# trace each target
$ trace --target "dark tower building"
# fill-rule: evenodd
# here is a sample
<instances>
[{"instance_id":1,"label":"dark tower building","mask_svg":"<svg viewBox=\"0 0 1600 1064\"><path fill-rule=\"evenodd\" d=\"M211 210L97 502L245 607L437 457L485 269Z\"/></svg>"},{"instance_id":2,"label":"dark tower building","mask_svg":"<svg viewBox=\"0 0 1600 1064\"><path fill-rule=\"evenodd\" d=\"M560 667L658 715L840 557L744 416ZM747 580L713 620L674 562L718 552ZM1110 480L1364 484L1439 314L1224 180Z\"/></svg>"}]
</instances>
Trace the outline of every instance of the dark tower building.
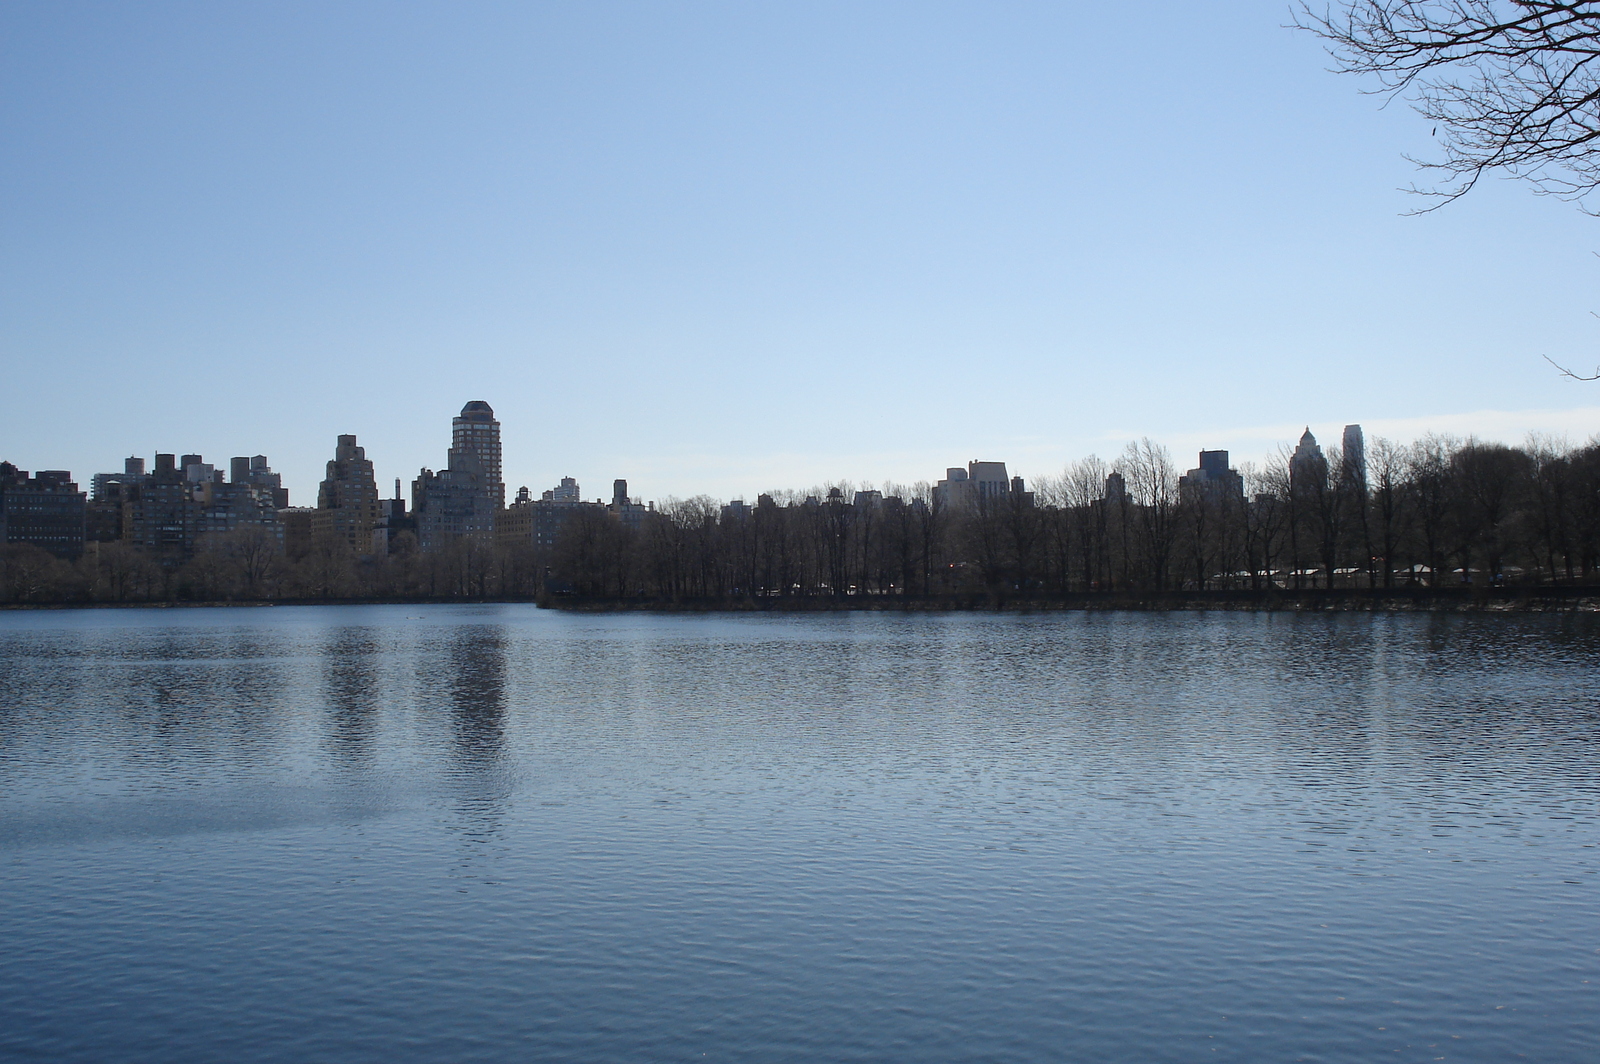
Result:
<instances>
[{"instance_id":1,"label":"dark tower building","mask_svg":"<svg viewBox=\"0 0 1600 1064\"><path fill-rule=\"evenodd\" d=\"M500 431L500 422L496 420L491 406L485 401L471 401L466 404L452 423L452 450L462 455L474 455L481 469L484 489L488 491L496 509L505 508L505 491L502 475L502 461Z\"/></svg>"},{"instance_id":2,"label":"dark tower building","mask_svg":"<svg viewBox=\"0 0 1600 1064\"><path fill-rule=\"evenodd\" d=\"M364 448L356 445L356 435L340 435L337 440L336 457L327 463L326 477L320 484L317 509L313 519L313 539L324 542L344 541L359 554L371 553L373 530L379 520L379 492L376 485L372 462L366 458Z\"/></svg>"},{"instance_id":3,"label":"dark tower building","mask_svg":"<svg viewBox=\"0 0 1600 1064\"><path fill-rule=\"evenodd\" d=\"M498 513L504 509L505 494L501 471L500 425L488 403L481 401L468 402L452 423L452 442L445 469L437 472L424 468L413 483L413 508L419 545L424 552L438 551L451 541L463 537L493 541Z\"/></svg>"},{"instance_id":4,"label":"dark tower building","mask_svg":"<svg viewBox=\"0 0 1600 1064\"><path fill-rule=\"evenodd\" d=\"M1363 431L1359 424L1345 426L1342 437L1341 448L1341 471L1346 482L1360 491L1365 491L1367 482L1367 470Z\"/></svg>"},{"instance_id":5,"label":"dark tower building","mask_svg":"<svg viewBox=\"0 0 1600 1064\"><path fill-rule=\"evenodd\" d=\"M1326 487L1328 478L1328 463L1322 450L1311 431L1307 428L1290 458L1289 465L1291 490L1297 492L1322 490Z\"/></svg>"},{"instance_id":6,"label":"dark tower building","mask_svg":"<svg viewBox=\"0 0 1600 1064\"><path fill-rule=\"evenodd\" d=\"M1208 497L1228 496L1242 498L1244 491L1243 479L1237 471L1231 468L1229 452L1225 450L1201 450L1199 455L1197 467L1188 471L1179 481L1180 490L1199 492Z\"/></svg>"}]
</instances>

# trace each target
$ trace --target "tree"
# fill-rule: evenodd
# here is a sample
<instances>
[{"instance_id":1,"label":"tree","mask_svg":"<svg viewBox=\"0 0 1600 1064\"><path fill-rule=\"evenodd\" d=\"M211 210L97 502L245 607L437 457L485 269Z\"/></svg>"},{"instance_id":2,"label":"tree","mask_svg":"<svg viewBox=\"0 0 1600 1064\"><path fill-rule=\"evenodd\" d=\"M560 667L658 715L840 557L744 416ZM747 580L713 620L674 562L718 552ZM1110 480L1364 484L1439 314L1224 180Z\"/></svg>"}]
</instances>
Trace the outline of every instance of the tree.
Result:
<instances>
[{"instance_id":1,"label":"tree","mask_svg":"<svg viewBox=\"0 0 1600 1064\"><path fill-rule=\"evenodd\" d=\"M1538 192L1580 200L1600 187L1600 0L1347 0L1318 14L1309 3L1302 5L1296 24L1326 40L1339 72L1376 77L1381 95L1408 97L1418 112L1434 123L1444 158L1417 164L1442 175L1441 188L1417 191L1436 200L1426 211L1464 195L1486 174L1496 170L1530 182Z\"/></svg>"},{"instance_id":2,"label":"tree","mask_svg":"<svg viewBox=\"0 0 1600 1064\"><path fill-rule=\"evenodd\" d=\"M1177 533L1177 473L1167 449L1145 437L1125 449L1120 466L1125 475L1128 488L1133 500L1148 577L1154 590L1164 590L1168 585L1168 571Z\"/></svg>"}]
</instances>

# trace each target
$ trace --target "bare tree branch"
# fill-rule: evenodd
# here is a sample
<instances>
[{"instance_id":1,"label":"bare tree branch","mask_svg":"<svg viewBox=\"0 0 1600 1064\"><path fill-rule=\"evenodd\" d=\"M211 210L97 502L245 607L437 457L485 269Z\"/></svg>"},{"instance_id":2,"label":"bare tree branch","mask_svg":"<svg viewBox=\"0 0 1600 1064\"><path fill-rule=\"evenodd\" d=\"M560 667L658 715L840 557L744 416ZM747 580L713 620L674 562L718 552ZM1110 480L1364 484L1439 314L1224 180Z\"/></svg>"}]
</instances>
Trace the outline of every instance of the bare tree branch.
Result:
<instances>
[{"instance_id":1,"label":"bare tree branch","mask_svg":"<svg viewBox=\"0 0 1600 1064\"><path fill-rule=\"evenodd\" d=\"M1600 366L1596 366L1596 373L1591 376L1581 375L1557 363L1547 355L1542 357L1561 373L1564 376L1580 381L1600 381Z\"/></svg>"},{"instance_id":2,"label":"bare tree branch","mask_svg":"<svg viewBox=\"0 0 1600 1064\"><path fill-rule=\"evenodd\" d=\"M1413 162L1442 176L1439 187L1409 190L1437 201L1415 213L1430 211L1467 193L1485 174L1495 170L1527 181L1539 192L1581 202L1600 187L1600 0L1346 0L1319 13L1306 1L1301 6L1294 24L1325 39L1338 72L1375 77L1374 94L1406 98L1419 113L1436 123L1443 160Z\"/></svg>"}]
</instances>

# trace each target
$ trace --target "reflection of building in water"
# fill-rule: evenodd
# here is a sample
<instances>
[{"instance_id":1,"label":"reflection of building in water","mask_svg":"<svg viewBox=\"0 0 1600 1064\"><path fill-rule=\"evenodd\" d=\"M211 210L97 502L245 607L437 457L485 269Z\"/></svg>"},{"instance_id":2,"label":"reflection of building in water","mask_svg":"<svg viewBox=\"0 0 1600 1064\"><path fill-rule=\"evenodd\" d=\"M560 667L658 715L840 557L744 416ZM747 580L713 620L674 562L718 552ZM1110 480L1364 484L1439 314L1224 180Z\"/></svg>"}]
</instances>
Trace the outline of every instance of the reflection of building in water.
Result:
<instances>
[{"instance_id":1,"label":"reflection of building in water","mask_svg":"<svg viewBox=\"0 0 1600 1064\"><path fill-rule=\"evenodd\" d=\"M449 672L449 693L456 750L464 766L482 767L498 759L502 750L508 666L504 637L498 626L465 626L450 649Z\"/></svg>"},{"instance_id":2,"label":"reflection of building in water","mask_svg":"<svg viewBox=\"0 0 1600 1064\"><path fill-rule=\"evenodd\" d=\"M375 664L381 649L365 628L336 629L322 652L323 676L329 710L329 741L335 760L342 763L365 761L370 755L380 707L380 679Z\"/></svg>"}]
</instances>

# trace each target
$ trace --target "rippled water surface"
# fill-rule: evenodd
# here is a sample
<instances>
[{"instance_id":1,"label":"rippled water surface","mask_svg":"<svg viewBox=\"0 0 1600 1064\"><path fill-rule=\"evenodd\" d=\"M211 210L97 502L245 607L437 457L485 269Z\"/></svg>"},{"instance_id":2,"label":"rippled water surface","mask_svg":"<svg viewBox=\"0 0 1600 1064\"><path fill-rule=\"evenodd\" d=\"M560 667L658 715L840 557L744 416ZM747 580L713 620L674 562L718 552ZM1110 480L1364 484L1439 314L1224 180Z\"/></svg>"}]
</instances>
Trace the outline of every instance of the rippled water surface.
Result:
<instances>
[{"instance_id":1,"label":"rippled water surface","mask_svg":"<svg viewBox=\"0 0 1600 1064\"><path fill-rule=\"evenodd\" d=\"M1600 617L1181 614L1068 615L568 616L518 606L0 612L0 1059L66 1061L1374 1061L1600 1060L1600 816Z\"/></svg>"}]
</instances>

